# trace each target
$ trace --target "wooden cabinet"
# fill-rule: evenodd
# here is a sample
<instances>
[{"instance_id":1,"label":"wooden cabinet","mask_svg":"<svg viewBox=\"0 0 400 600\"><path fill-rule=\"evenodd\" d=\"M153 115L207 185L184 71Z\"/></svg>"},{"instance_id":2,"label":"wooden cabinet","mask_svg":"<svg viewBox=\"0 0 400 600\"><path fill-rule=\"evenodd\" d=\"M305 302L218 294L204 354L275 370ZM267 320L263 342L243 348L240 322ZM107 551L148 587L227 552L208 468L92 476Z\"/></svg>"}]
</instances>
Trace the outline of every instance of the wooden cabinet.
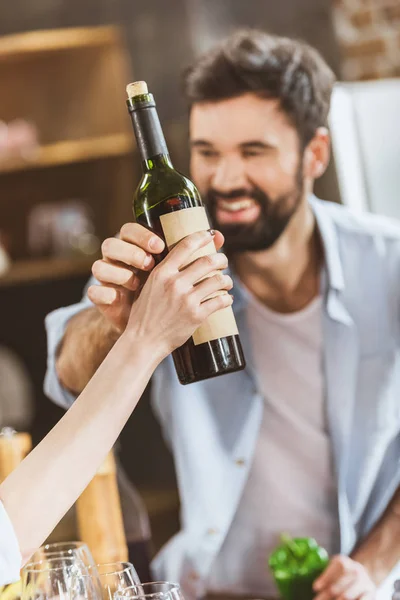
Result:
<instances>
[{"instance_id":1,"label":"wooden cabinet","mask_svg":"<svg viewBox=\"0 0 400 600\"><path fill-rule=\"evenodd\" d=\"M9 253L14 261L9 272L0 281L2 286L81 274L89 271L94 256L41 257L33 261L28 244L28 222L31 212L37 204L65 202L71 199L86 203L93 218L96 235L100 240L115 233L125 221L131 218L131 198L140 163L134 157L134 145L130 122L125 103L125 87L130 79L128 61L119 29L113 26L39 31L0 37L0 119L6 123L21 118L33 123L38 132L39 148L28 157L0 158L0 228L9 243Z\"/></svg>"}]
</instances>

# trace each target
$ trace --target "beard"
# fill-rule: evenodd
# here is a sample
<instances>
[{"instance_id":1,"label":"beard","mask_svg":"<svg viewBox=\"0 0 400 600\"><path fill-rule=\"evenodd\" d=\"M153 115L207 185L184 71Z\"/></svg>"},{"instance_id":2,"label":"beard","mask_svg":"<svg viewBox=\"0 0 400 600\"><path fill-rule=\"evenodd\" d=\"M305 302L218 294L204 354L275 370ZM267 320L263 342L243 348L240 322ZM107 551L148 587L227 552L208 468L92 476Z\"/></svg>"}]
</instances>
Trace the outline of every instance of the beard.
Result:
<instances>
[{"instance_id":1,"label":"beard","mask_svg":"<svg viewBox=\"0 0 400 600\"><path fill-rule=\"evenodd\" d=\"M204 199L213 226L223 233L225 238L224 251L229 254L251 251L262 251L271 248L283 233L301 203L304 188L301 163L296 174L294 184L291 190L273 199L265 192L255 185L248 189L243 188L233 190L228 193L219 192L211 188L206 192ZM252 198L260 207L260 215L254 223L244 223L226 224L218 222L217 215L218 199L234 199L243 197Z\"/></svg>"}]
</instances>

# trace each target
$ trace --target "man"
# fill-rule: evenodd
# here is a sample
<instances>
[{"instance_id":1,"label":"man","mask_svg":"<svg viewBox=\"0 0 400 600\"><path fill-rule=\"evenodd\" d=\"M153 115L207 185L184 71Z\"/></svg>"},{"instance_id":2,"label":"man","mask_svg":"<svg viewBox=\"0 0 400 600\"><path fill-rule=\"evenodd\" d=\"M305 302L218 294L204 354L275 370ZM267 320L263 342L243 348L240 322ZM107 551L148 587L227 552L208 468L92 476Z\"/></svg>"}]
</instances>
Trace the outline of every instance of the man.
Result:
<instances>
[{"instance_id":1,"label":"man","mask_svg":"<svg viewBox=\"0 0 400 600\"><path fill-rule=\"evenodd\" d=\"M276 594L265 560L283 532L316 537L334 558L315 586L317 600L370 600L400 559L400 405L395 392L400 373L398 358L400 243L400 227L381 218L355 216L339 205L321 202L311 195L315 179L322 175L329 161L328 113L334 76L317 52L299 42L247 30L238 32L200 59L186 75L186 92L190 107L191 172L217 227L222 231L234 276L235 311L248 365L246 371L185 387L179 385L170 360L163 362L153 378L153 403L174 454L182 504L182 529L154 561L156 576L181 581L190 596L217 595L263 597ZM60 404L69 405L124 329L137 278L134 269L150 271L154 264L151 255L162 251L164 243L134 223L123 226L120 239L105 240L102 260L94 264L93 274L102 285L92 286L81 304L56 312L48 318L50 359L46 390Z\"/></svg>"}]
</instances>

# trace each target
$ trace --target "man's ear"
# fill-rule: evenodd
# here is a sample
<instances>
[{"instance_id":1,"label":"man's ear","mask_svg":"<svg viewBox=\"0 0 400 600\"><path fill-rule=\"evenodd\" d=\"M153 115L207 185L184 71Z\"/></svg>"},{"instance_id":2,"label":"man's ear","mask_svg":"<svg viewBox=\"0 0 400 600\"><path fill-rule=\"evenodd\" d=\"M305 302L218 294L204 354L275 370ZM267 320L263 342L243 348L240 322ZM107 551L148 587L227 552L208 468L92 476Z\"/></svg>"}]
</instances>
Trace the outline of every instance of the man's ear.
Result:
<instances>
[{"instance_id":1,"label":"man's ear","mask_svg":"<svg viewBox=\"0 0 400 600\"><path fill-rule=\"evenodd\" d=\"M322 176L328 166L330 158L330 137L328 129L324 127L318 127L314 136L308 144L304 152L303 173L305 178L314 180Z\"/></svg>"}]
</instances>

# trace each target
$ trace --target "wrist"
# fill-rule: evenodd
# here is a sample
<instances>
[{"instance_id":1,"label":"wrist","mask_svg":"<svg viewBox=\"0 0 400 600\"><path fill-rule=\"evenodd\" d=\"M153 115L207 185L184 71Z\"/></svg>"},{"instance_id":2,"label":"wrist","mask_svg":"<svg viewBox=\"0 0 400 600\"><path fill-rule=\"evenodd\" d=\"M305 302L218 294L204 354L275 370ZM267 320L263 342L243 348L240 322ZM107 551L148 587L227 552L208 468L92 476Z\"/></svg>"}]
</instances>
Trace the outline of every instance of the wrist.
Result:
<instances>
[{"instance_id":1,"label":"wrist","mask_svg":"<svg viewBox=\"0 0 400 600\"><path fill-rule=\"evenodd\" d=\"M120 341L124 346L127 353L131 356L135 356L135 361L139 353L140 359L147 362L154 370L170 352L160 340L160 338L155 338L144 334L140 327L141 326L129 326L120 336Z\"/></svg>"},{"instance_id":2,"label":"wrist","mask_svg":"<svg viewBox=\"0 0 400 600\"><path fill-rule=\"evenodd\" d=\"M377 585L381 584L398 561L400 557L400 544L396 541L400 539L400 517L391 511L386 517L385 521L379 524L356 549L352 553L350 557L364 566L373 582Z\"/></svg>"}]
</instances>

